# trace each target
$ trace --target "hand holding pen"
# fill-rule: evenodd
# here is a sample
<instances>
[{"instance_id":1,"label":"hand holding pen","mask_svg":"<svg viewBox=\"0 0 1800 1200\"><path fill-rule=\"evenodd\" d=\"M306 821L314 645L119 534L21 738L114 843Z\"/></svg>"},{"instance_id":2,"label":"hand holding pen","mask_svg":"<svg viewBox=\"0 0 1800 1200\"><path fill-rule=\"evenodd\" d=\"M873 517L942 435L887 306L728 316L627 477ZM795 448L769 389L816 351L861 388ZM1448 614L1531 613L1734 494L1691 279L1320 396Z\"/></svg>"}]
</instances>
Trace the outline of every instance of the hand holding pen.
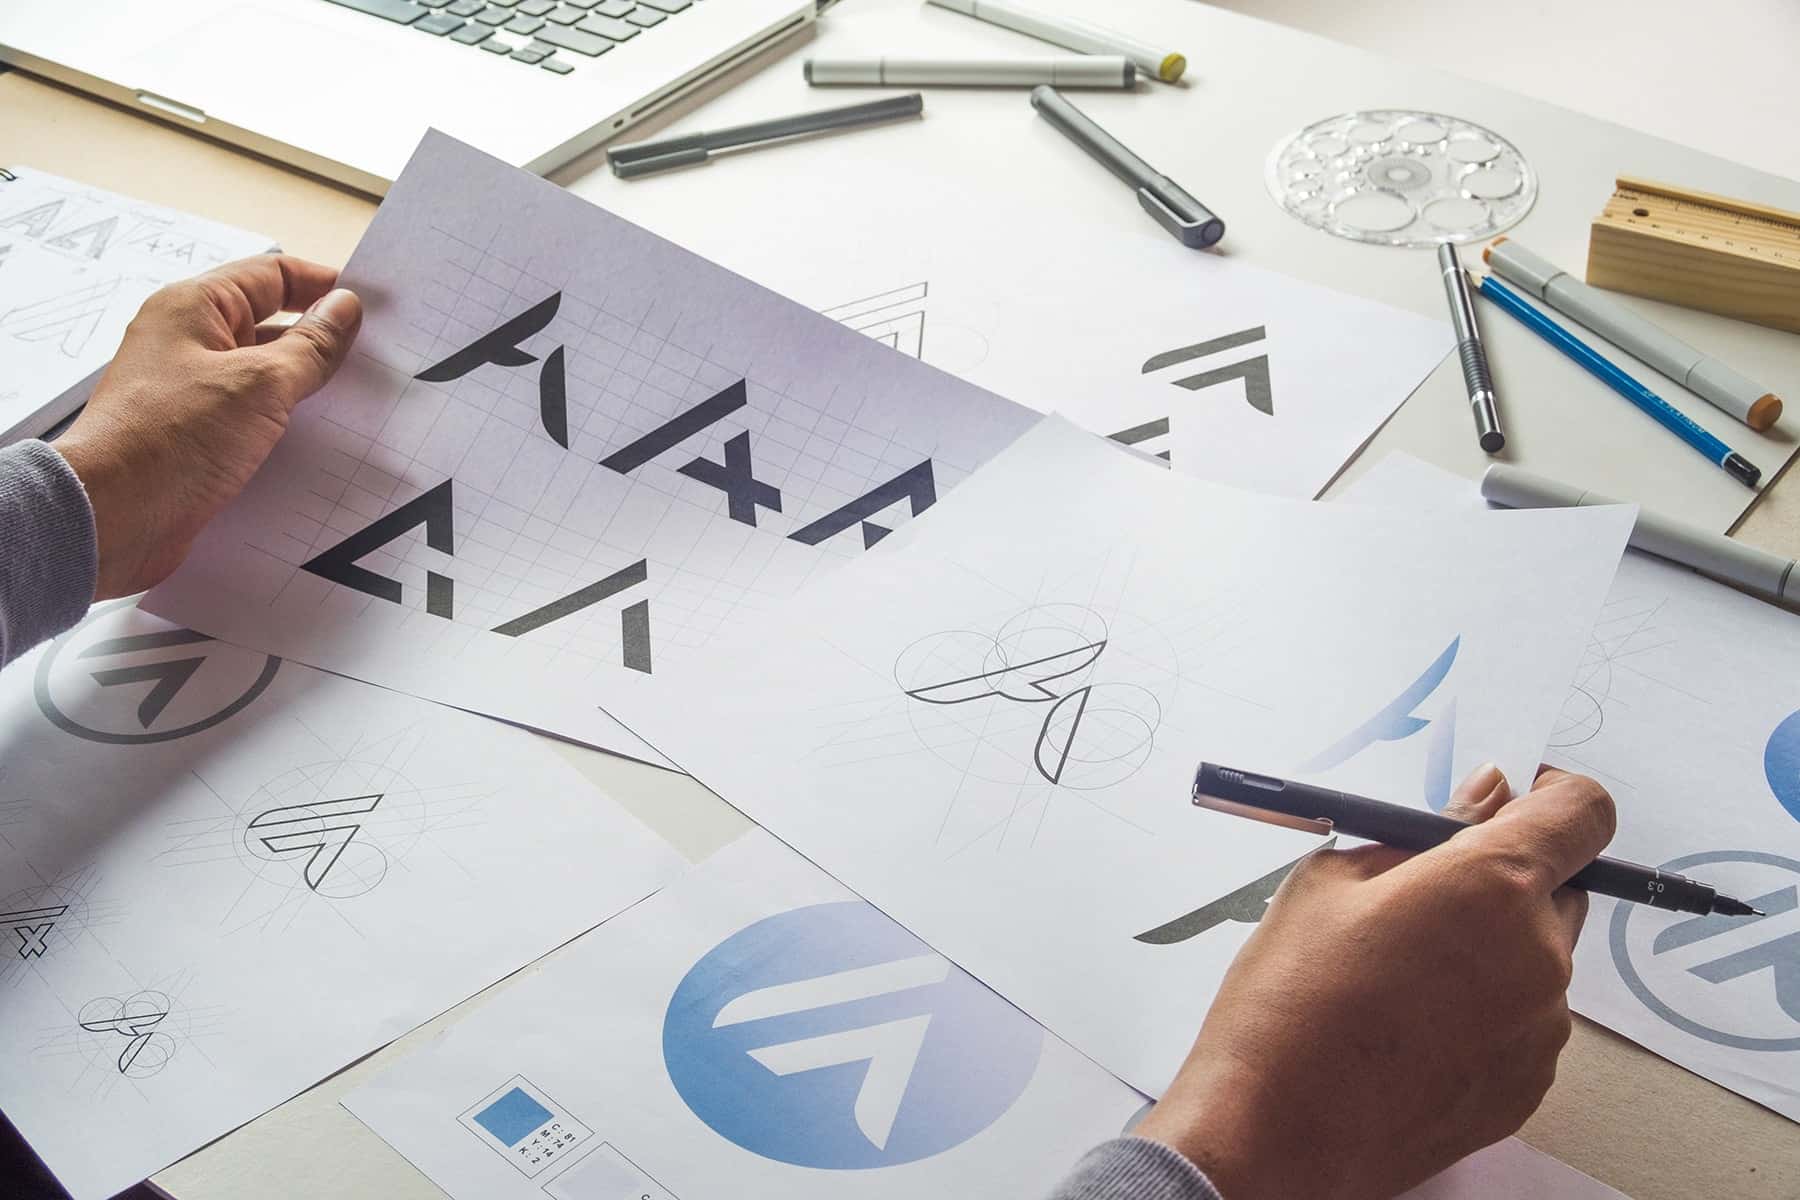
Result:
<instances>
[{"instance_id":1,"label":"hand holding pen","mask_svg":"<svg viewBox=\"0 0 1800 1200\"><path fill-rule=\"evenodd\" d=\"M1416 855L1378 845L1314 852L1291 871L1223 981L1189 1057L1163 1098L1134 1132L1171 1146L1198 1164L1223 1196L1332 1196L1365 1200L1402 1193L1465 1155L1516 1131L1547 1092L1572 1025L1565 994L1588 898L1560 884L1597 855L1613 834L1614 808L1605 790L1589 779L1547 770L1529 794L1513 801L1497 768L1479 770L1458 789L1446 814L1473 825L1448 843Z\"/></svg>"}]
</instances>

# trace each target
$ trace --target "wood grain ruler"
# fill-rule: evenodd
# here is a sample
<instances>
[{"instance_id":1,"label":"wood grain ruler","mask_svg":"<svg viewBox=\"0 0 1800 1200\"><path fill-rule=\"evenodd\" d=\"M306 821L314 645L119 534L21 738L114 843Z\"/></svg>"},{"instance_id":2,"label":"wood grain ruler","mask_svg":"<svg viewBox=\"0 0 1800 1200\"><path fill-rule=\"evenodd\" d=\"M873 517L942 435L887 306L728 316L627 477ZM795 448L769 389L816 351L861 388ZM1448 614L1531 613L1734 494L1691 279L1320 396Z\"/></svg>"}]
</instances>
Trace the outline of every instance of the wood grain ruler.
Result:
<instances>
[{"instance_id":1,"label":"wood grain ruler","mask_svg":"<svg viewBox=\"0 0 1800 1200\"><path fill-rule=\"evenodd\" d=\"M1800 214L1729 198L1629 177L1618 177L1615 192L1591 228L1586 280L1592 285L1713 312L1800 334Z\"/></svg>"}]
</instances>

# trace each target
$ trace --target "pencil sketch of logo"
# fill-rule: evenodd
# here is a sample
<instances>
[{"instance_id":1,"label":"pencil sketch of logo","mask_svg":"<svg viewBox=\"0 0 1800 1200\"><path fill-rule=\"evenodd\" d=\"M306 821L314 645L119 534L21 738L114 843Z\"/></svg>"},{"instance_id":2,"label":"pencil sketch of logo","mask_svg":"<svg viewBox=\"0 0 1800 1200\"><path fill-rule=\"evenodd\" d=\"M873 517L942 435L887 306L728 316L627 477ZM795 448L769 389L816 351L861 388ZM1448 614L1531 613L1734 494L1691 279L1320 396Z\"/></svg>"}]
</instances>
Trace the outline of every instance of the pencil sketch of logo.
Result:
<instances>
[{"instance_id":1,"label":"pencil sketch of logo","mask_svg":"<svg viewBox=\"0 0 1800 1200\"><path fill-rule=\"evenodd\" d=\"M970 775L998 783L1018 783L1021 754L1044 783L1077 790L1100 790L1121 783L1142 767L1151 754L1164 707L1154 691L1135 682L1100 678L1100 665L1112 643L1107 620L1083 605L1058 603L1034 606L1009 619L992 635L968 629L935 633L910 644L896 659L893 674L905 695L918 704L949 711L948 721L914 721L914 730L931 751ZM1132 674L1142 665L1121 661L1119 674Z\"/></svg>"},{"instance_id":2,"label":"pencil sketch of logo","mask_svg":"<svg viewBox=\"0 0 1800 1200\"><path fill-rule=\"evenodd\" d=\"M1041 1028L874 908L859 900L799 908L764 919L729 937L700 959L677 987L666 1014L662 1047L670 1079L689 1108L714 1131L753 1154L805 1167L846 1170L882 1167L926 1159L960 1145L998 1120L1024 1092L1036 1069L1043 1038Z\"/></svg>"},{"instance_id":3,"label":"pencil sketch of logo","mask_svg":"<svg viewBox=\"0 0 1800 1200\"><path fill-rule=\"evenodd\" d=\"M132 1079L145 1079L159 1073L175 1055L175 1040L159 1028L171 1012L171 999L161 991L145 990L122 997L99 997L84 1004L78 1015L79 1028L92 1034L123 1039L112 1062L119 1074Z\"/></svg>"},{"instance_id":4,"label":"pencil sketch of logo","mask_svg":"<svg viewBox=\"0 0 1800 1200\"><path fill-rule=\"evenodd\" d=\"M996 321L998 313L959 311L954 305L947 311L940 298L931 299L929 282L919 282L821 309L821 314L910 356L955 374L965 374L986 361L992 346L979 327Z\"/></svg>"},{"instance_id":5,"label":"pencil sketch of logo","mask_svg":"<svg viewBox=\"0 0 1800 1200\"><path fill-rule=\"evenodd\" d=\"M387 857L368 841L354 842L363 827L361 818L375 811L385 797L378 793L318 800L278 806L259 813L246 825L244 843L255 856L298 860L302 880L310 891L338 898L364 894L380 882L387 872ZM354 850L348 863L345 852Z\"/></svg>"},{"instance_id":6,"label":"pencil sketch of logo","mask_svg":"<svg viewBox=\"0 0 1800 1200\"><path fill-rule=\"evenodd\" d=\"M95 609L82 623L54 643L38 663L34 683L35 700L42 714L62 731L88 741L117 745L160 743L190 736L215 727L240 712L265 691L277 673L281 659L221 643L139 612L130 599Z\"/></svg>"},{"instance_id":7,"label":"pencil sketch of logo","mask_svg":"<svg viewBox=\"0 0 1800 1200\"><path fill-rule=\"evenodd\" d=\"M118 901L92 901L100 877L97 869L87 866L65 875L16 890L0 898L0 985L55 961L83 932L118 921L123 913L123 903Z\"/></svg>"},{"instance_id":8,"label":"pencil sketch of logo","mask_svg":"<svg viewBox=\"0 0 1800 1200\"><path fill-rule=\"evenodd\" d=\"M216 864L236 862L250 875L250 883L235 895L221 922L229 929L264 930L309 904L329 902L337 919L348 923L351 906L341 904L372 892L429 838L438 854L452 853L443 835L480 825L491 785L477 782L415 783L405 771L430 756L432 745L427 728L410 727L378 737L360 738L340 756L286 769L219 813L174 819L167 827L169 846L156 857L160 865L183 870L211 870ZM201 777L198 782L216 795L225 790Z\"/></svg>"},{"instance_id":9,"label":"pencil sketch of logo","mask_svg":"<svg viewBox=\"0 0 1800 1200\"><path fill-rule=\"evenodd\" d=\"M1800 711L1796 711L1776 726L1767 743L1764 754L1765 777L1773 795L1787 813L1800 822Z\"/></svg>"},{"instance_id":10,"label":"pencil sketch of logo","mask_svg":"<svg viewBox=\"0 0 1800 1200\"><path fill-rule=\"evenodd\" d=\"M1767 914L1761 917L1697 916L1670 914L1636 904L1616 902L1609 925L1609 945L1614 964L1627 988L1649 1011L1674 1028L1714 1044L1741 1050L1782 1053L1800 1052L1800 861L1759 851L1725 850L1686 854L1662 864L1661 870L1683 874L1705 866L1704 880Z\"/></svg>"}]
</instances>

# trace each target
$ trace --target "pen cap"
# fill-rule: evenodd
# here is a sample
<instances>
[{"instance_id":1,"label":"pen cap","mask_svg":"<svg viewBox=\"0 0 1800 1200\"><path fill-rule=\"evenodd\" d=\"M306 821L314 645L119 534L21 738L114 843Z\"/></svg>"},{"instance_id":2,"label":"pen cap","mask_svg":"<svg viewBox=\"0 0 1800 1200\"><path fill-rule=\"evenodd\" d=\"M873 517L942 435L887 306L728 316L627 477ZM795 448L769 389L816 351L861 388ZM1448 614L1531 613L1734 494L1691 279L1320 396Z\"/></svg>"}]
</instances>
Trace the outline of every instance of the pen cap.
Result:
<instances>
[{"instance_id":1,"label":"pen cap","mask_svg":"<svg viewBox=\"0 0 1800 1200\"><path fill-rule=\"evenodd\" d=\"M1567 273L1552 263L1526 249L1513 239L1502 236L1483 250L1483 260L1497 274L1537 299L1543 300L1547 289L1554 278Z\"/></svg>"},{"instance_id":2,"label":"pen cap","mask_svg":"<svg viewBox=\"0 0 1800 1200\"><path fill-rule=\"evenodd\" d=\"M1203 204L1172 181L1163 176L1156 187L1148 186L1140 187L1137 194L1141 205L1172 234L1191 248L1204 249L1217 243L1224 236L1225 224Z\"/></svg>"}]
</instances>

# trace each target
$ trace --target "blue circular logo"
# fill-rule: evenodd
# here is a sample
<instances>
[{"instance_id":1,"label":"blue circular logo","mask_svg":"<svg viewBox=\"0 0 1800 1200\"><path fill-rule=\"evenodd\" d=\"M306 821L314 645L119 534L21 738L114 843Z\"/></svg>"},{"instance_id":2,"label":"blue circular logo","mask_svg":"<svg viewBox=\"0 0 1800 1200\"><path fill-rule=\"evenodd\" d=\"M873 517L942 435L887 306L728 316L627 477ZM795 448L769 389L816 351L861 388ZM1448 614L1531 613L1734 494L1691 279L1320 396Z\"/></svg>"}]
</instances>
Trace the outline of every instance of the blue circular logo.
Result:
<instances>
[{"instance_id":1,"label":"blue circular logo","mask_svg":"<svg viewBox=\"0 0 1800 1200\"><path fill-rule=\"evenodd\" d=\"M1800 861L1760 851L1724 850L1687 854L1661 864L1660 870L1677 874L1706 865L1708 881L1766 911L1766 919L1670 914L1623 901L1615 902L1609 928L1609 947L1620 979L1645 1008L1676 1030L1718 1045L1749 1051L1788 1053L1800 1050L1800 996L1792 993L1791 981L1800 965L1800 933L1792 930L1793 913L1800 907Z\"/></svg>"},{"instance_id":2,"label":"blue circular logo","mask_svg":"<svg viewBox=\"0 0 1800 1200\"><path fill-rule=\"evenodd\" d=\"M1016 1102L1034 1074L1044 1035L1039 1026L867 903L847 901L805 907L766 918L731 936L698 961L677 987L666 1014L662 1047L671 1081L691 1110L714 1131L746 1150L777 1161L814 1168L865 1169L918 1161L951 1149L986 1129Z\"/></svg>"},{"instance_id":3,"label":"blue circular logo","mask_svg":"<svg viewBox=\"0 0 1800 1200\"><path fill-rule=\"evenodd\" d=\"M1800 821L1800 711L1796 711L1779 724L1772 733L1766 747L1764 757L1765 777L1776 799L1792 817Z\"/></svg>"}]
</instances>

